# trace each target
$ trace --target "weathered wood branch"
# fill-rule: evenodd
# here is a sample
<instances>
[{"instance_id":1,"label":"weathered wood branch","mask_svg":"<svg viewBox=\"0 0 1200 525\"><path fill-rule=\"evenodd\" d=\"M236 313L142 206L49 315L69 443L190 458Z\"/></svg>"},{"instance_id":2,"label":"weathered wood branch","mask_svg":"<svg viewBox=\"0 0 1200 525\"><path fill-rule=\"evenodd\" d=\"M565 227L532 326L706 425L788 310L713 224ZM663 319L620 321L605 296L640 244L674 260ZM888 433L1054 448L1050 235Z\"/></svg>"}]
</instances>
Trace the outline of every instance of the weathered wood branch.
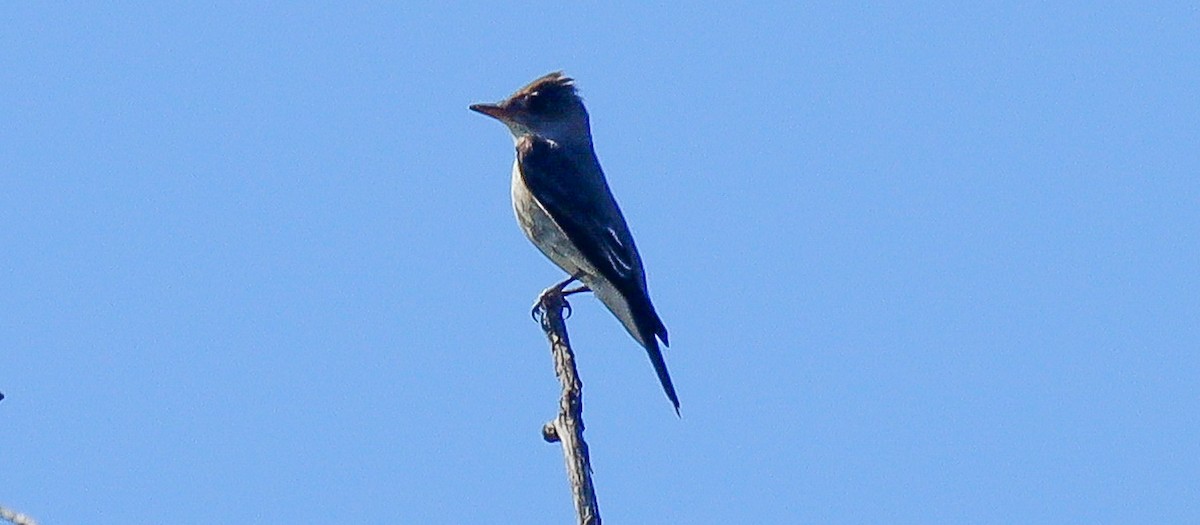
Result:
<instances>
[{"instance_id":1,"label":"weathered wood branch","mask_svg":"<svg viewBox=\"0 0 1200 525\"><path fill-rule=\"evenodd\" d=\"M0 506L0 519L10 522L15 525L37 525L37 522L31 517L25 514L17 512L2 506Z\"/></svg>"},{"instance_id":2,"label":"weathered wood branch","mask_svg":"<svg viewBox=\"0 0 1200 525\"><path fill-rule=\"evenodd\" d=\"M584 427L582 416L582 385L575 363L574 355L569 343L565 322L564 310L569 314L570 308L561 290L561 286L546 291L539 297L540 323L549 341L556 373L562 388L558 415L543 426L543 437L548 443L561 442L568 480L571 487L579 525L600 525L601 521L591 476L592 472L587 445L583 437Z\"/></svg>"}]
</instances>

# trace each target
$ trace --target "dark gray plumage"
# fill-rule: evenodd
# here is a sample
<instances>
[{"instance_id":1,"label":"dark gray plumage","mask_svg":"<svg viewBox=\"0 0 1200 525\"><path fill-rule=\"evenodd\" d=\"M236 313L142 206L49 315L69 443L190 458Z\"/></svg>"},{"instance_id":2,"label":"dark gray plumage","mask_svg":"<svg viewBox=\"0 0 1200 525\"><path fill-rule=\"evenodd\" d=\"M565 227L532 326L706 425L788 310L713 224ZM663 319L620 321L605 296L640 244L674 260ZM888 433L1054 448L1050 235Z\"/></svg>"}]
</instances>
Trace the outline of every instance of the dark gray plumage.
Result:
<instances>
[{"instance_id":1,"label":"dark gray plumage","mask_svg":"<svg viewBox=\"0 0 1200 525\"><path fill-rule=\"evenodd\" d=\"M512 198L519 225L533 244L558 266L588 286L647 352L665 392L678 413L679 402L659 346L668 344L667 330L655 310L649 297L643 265L632 236L618 205L611 193L593 148L588 113L577 93L572 79L557 71L537 79L498 104L475 104L471 109L500 120L513 134L517 157L513 169Z\"/></svg>"}]
</instances>

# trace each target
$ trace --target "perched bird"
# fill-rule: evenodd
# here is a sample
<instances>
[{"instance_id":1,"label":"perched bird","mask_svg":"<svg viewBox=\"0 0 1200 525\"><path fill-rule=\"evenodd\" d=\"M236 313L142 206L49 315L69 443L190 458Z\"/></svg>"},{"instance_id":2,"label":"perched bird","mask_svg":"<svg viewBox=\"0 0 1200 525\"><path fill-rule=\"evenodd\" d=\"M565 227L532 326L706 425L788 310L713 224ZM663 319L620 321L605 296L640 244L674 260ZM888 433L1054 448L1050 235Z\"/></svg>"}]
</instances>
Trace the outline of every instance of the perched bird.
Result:
<instances>
[{"instance_id":1,"label":"perched bird","mask_svg":"<svg viewBox=\"0 0 1200 525\"><path fill-rule=\"evenodd\" d=\"M470 109L494 118L506 125L513 136L516 151L511 190L514 209L520 226L526 235L540 251L571 277L555 286L559 290L577 279L589 288L646 350L664 390L678 414L679 402L657 341L668 344L667 331L649 298L642 262L627 224L609 188L593 147L588 114L572 80L558 71L537 79L499 103L471 105Z\"/></svg>"}]
</instances>

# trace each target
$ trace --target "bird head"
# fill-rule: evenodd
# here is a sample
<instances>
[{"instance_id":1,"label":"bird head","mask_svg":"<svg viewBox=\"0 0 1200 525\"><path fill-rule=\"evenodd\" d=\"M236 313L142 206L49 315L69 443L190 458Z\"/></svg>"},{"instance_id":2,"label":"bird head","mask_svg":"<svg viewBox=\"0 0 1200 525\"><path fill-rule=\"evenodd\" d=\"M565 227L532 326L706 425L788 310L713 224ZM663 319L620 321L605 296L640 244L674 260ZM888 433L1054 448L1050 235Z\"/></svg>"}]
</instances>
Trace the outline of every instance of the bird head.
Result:
<instances>
[{"instance_id":1,"label":"bird head","mask_svg":"<svg viewBox=\"0 0 1200 525\"><path fill-rule=\"evenodd\" d=\"M476 104L469 106L472 110L494 118L505 124L516 139L524 135L534 135L560 143L590 142L590 129L588 115L583 103L576 90L573 79L560 72L553 72L537 79L514 93L503 101L493 104Z\"/></svg>"}]
</instances>

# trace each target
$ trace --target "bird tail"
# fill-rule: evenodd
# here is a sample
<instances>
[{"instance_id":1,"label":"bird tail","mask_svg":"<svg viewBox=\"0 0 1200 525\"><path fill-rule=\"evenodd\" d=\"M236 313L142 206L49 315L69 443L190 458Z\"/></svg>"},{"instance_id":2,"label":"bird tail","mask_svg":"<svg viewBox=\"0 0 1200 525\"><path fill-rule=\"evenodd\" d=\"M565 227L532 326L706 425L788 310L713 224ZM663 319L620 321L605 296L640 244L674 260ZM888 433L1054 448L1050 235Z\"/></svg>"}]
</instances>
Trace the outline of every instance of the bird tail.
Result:
<instances>
[{"instance_id":1,"label":"bird tail","mask_svg":"<svg viewBox=\"0 0 1200 525\"><path fill-rule=\"evenodd\" d=\"M659 338L664 345L669 345L667 331L645 292L640 290L629 290L623 294L607 280L600 278L591 278L585 275L582 279L603 303L623 325L630 334L646 351L664 391L679 415L679 401L659 346Z\"/></svg>"},{"instance_id":2,"label":"bird tail","mask_svg":"<svg viewBox=\"0 0 1200 525\"><path fill-rule=\"evenodd\" d=\"M663 389L678 415L680 415L680 404L658 342L660 338L664 346L669 346L667 331L665 326L657 314L648 298L641 301L637 301L632 305L639 335L639 341L645 348Z\"/></svg>"},{"instance_id":3,"label":"bird tail","mask_svg":"<svg viewBox=\"0 0 1200 525\"><path fill-rule=\"evenodd\" d=\"M661 352L656 341L652 339L646 349L662 387L672 404L678 416L680 413L680 404L671 379Z\"/></svg>"}]
</instances>

